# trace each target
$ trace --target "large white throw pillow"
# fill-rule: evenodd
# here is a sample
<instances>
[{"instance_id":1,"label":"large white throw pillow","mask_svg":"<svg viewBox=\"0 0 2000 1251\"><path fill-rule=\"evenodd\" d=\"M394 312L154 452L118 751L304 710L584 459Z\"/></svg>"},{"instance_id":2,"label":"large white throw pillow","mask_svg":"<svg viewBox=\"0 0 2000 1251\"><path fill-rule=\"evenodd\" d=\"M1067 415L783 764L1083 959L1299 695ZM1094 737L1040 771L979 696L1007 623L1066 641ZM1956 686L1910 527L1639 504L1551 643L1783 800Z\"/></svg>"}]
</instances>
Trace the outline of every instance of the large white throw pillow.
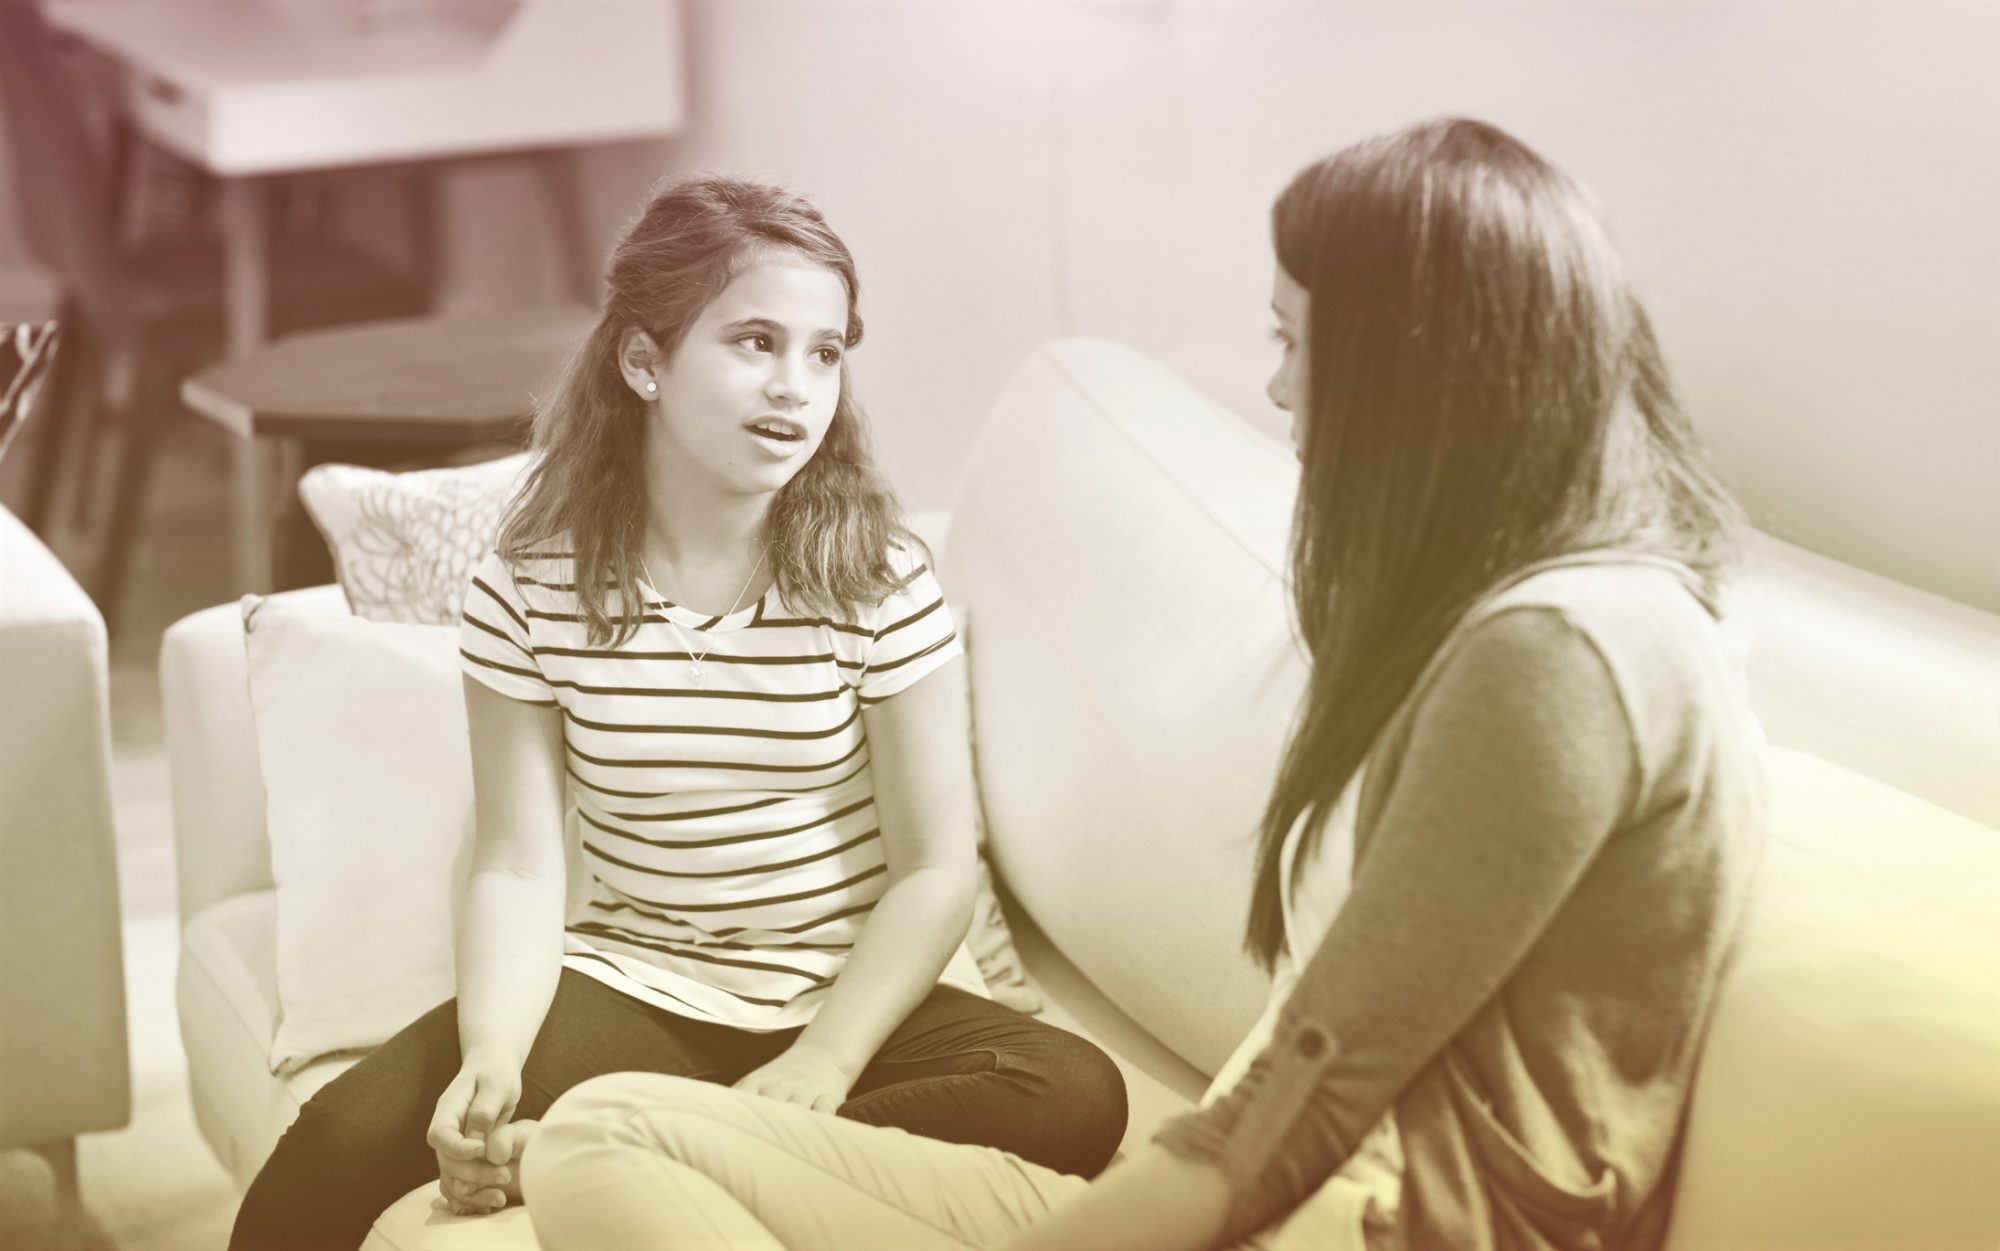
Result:
<instances>
[{"instance_id":1,"label":"large white throw pillow","mask_svg":"<svg viewBox=\"0 0 2000 1251\"><path fill-rule=\"evenodd\" d=\"M323 1054L374 1047L453 994L452 911L457 884L469 865L472 804L471 766L454 627L377 622L251 598L245 612L249 686L265 788L273 874L276 885L277 984L281 1013L270 1056L273 1073L288 1074Z\"/></svg>"},{"instance_id":2,"label":"large white throw pillow","mask_svg":"<svg viewBox=\"0 0 2000 1251\"><path fill-rule=\"evenodd\" d=\"M1031 920L1126 1015L1203 1073L1215 1073L1262 1011L1269 981L1240 950L1256 828L1307 674L1289 619L1288 532L1298 470L1290 449L1245 424L1150 357L1113 343L1067 339L1042 346L1017 371L991 410L954 508L942 564L948 592L976 621L970 651L978 764L993 866Z\"/></svg>"}]
</instances>

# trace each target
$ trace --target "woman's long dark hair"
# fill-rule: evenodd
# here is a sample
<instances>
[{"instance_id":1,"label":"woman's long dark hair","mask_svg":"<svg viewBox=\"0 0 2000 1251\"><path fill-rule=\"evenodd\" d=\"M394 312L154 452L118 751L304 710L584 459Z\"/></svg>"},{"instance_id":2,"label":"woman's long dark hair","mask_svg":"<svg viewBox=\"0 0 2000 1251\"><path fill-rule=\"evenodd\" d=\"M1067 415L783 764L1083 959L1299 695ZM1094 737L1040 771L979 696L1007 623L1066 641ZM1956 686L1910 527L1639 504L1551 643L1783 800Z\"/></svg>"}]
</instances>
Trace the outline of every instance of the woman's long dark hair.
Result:
<instances>
[{"instance_id":1,"label":"woman's long dark hair","mask_svg":"<svg viewBox=\"0 0 2000 1251\"><path fill-rule=\"evenodd\" d=\"M609 612L607 591L616 588L619 604L638 604L637 578L647 504L643 439L649 408L624 382L618 363L620 340L631 327L649 332L661 353L671 355L705 306L759 253L789 252L839 275L848 295L847 347L862 340L855 264L847 248L809 201L778 187L725 177L701 176L672 181L659 190L616 246L608 266L606 307L598 323L572 356L534 420L534 465L509 510L496 546L511 559L566 541L573 554L577 603L592 645L623 642L638 626L636 615ZM923 550L873 465L864 415L851 396L845 366L831 425L811 460L776 494L767 522L777 586L789 603L809 612L829 613L882 599L899 585L888 556L892 542Z\"/></svg>"},{"instance_id":2,"label":"woman's long dark hair","mask_svg":"<svg viewBox=\"0 0 2000 1251\"><path fill-rule=\"evenodd\" d=\"M1312 667L1309 688L1264 817L1246 946L1268 967L1283 947L1279 854L1288 829L1302 819L1315 840L1335 802L1454 624L1487 588L1528 564L1562 554L1609 547L1657 554L1687 564L1714 592L1734 555L1737 508L1707 465L1676 401L1652 330L1586 191L1519 141L1488 123L1443 118L1353 145L1300 171L1273 205L1277 264L1310 294L1303 432L1303 475L1291 539L1295 612Z\"/></svg>"}]
</instances>

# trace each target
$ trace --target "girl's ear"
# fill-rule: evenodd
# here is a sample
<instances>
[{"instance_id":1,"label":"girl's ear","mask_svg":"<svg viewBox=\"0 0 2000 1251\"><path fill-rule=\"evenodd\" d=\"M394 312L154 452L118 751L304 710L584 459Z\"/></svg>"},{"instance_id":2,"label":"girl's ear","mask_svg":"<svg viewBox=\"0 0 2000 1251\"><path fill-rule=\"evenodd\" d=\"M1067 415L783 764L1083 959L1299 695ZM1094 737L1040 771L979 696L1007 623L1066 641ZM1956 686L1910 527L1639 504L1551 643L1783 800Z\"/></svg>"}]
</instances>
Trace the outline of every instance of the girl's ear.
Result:
<instances>
[{"instance_id":1,"label":"girl's ear","mask_svg":"<svg viewBox=\"0 0 2000 1251\"><path fill-rule=\"evenodd\" d=\"M656 371L662 363L662 355L650 334L638 328L628 328L620 337L618 349L618 361L620 372L627 385L644 400L656 399L659 393Z\"/></svg>"}]
</instances>

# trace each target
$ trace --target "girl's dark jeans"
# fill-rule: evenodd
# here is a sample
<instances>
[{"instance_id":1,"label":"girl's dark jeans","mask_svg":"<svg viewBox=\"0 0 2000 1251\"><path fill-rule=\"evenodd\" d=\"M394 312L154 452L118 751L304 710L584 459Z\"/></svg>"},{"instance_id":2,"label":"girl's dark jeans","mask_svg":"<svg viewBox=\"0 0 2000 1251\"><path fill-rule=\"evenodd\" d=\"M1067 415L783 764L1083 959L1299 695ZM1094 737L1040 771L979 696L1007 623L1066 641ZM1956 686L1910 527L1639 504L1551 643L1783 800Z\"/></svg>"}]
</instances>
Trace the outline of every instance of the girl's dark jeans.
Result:
<instances>
[{"instance_id":1,"label":"girl's dark jeans","mask_svg":"<svg viewBox=\"0 0 2000 1251\"><path fill-rule=\"evenodd\" d=\"M960 990L939 985L889 1037L852 1090L839 1115L949 1141L994 1146L1056 1170L1092 1177L1107 1164L1125 1132L1127 1109L1123 1078L1102 1051L1075 1035ZM458 1071L460 1060L455 1000L426 1014L323 1088L303 1108L243 1197L230 1246L238 1251L358 1247L381 1211L414 1187L437 1178L436 1156L425 1138L436 1100ZM800 1031L756 1033L674 1016L566 968L549 1012L524 1066L516 1118L539 1119L559 1095L588 1078L620 1071L651 1071L730 1084L784 1050Z\"/></svg>"}]
</instances>

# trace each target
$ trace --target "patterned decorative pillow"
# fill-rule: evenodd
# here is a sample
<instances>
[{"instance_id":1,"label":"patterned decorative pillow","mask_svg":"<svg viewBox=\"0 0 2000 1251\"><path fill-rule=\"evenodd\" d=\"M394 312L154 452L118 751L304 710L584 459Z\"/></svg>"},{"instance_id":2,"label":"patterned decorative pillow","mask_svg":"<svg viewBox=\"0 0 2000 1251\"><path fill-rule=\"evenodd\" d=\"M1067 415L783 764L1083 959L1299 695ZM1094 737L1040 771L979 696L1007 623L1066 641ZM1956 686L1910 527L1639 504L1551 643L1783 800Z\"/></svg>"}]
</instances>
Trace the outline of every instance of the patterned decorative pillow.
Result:
<instances>
[{"instance_id":1,"label":"patterned decorative pillow","mask_svg":"<svg viewBox=\"0 0 2000 1251\"><path fill-rule=\"evenodd\" d=\"M491 548L503 513L530 458L526 452L478 464L400 473L340 464L317 465L298 484L301 498L332 553L339 581L355 615L373 621L456 625L472 569Z\"/></svg>"}]
</instances>

